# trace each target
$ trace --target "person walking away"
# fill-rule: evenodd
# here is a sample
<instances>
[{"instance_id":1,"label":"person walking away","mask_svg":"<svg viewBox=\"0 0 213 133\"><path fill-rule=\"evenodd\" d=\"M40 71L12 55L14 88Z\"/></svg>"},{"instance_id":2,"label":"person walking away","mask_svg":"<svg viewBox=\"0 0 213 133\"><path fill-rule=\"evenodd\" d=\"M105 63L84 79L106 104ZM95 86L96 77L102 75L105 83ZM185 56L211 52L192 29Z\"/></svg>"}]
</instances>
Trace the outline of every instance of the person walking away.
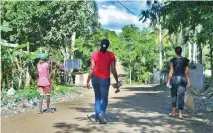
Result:
<instances>
[{"instance_id":1,"label":"person walking away","mask_svg":"<svg viewBox=\"0 0 213 133\"><path fill-rule=\"evenodd\" d=\"M37 65L37 84L40 94L39 109L38 114L44 113L43 112L42 107L44 95L46 95L43 93L46 93L47 111L45 112L49 113L53 113L55 111L52 109L50 109L50 98L51 88L54 89L52 82L50 78L49 70L48 55L49 54L44 53L42 54L40 54L39 57L40 60Z\"/></svg>"},{"instance_id":2,"label":"person walking away","mask_svg":"<svg viewBox=\"0 0 213 133\"><path fill-rule=\"evenodd\" d=\"M110 43L109 40L105 39L101 41L101 46L100 50L93 53L91 57L90 73L89 73L87 81L87 87L89 90L90 86L90 80L91 78L93 89L94 87L95 99L95 120L100 122L100 124L106 124L107 122L105 118L105 114L108 103L108 96L110 84L110 68L116 81L117 89L117 93L119 90L120 85L121 86L120 81L119 83L118 78L117 71L115 65L115 57L114 53L107 51L108 48Z\"/></svg>"},{"instance_id":3,"label":"person walking away","mask_svg":"<svg viewBox=\"0 0 213 133\"><path fill-rule=\"evenodd\" d=\"M175 117L176 113L176 105L178 101L179 119L183 119L183 111L182 113L184 106L184 97L186 89L190 87L189 69L189 60L186 58L181 56L182 50L182 48L180 47L176 47L175 49L176 57L171 59L170 62L170 70L167 83L167 87L171 88L172 106L172 112L168 115L171 117Z\"/></svg>"}]
</instances>

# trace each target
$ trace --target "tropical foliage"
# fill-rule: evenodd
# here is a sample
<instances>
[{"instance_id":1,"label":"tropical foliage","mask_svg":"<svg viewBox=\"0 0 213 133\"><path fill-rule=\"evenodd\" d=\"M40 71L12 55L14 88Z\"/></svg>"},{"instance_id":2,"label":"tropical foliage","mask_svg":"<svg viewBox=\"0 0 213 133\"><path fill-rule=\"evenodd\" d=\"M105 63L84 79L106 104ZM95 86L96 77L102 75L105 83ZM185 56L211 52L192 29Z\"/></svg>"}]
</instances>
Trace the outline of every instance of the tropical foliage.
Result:
<instances>
[{"instance_id":1,"label":"tropical foliage","mask_svg":"<svg viewBox=\"0 0 213 133\"><path fill-rule=\"evenodd\" d=\"M90 63L90 57L92 52L99 49L100 39L108 38L111 44L109 50L116 54L116 58L120 60L125 67L128 73L132 75L131 81L141 83L148 83L152 78L153 71L159 70L159 60L162 59L163 71L168 71L168 60L174 56L174 47L178 45L185 45L188 41L197 42L200 57L199 62L203 63L208 68L213 67L212 60L212 26L213 28L212 2L192 2L182 1L184 2L171 1L163 3L156 2L152 3L148 2L148 10L143 10L141 16L141 21L151 20L151 28L138 27L131 25L124 26L120 34L104 29L98 22L98 9L95 1L7 1L3 1L1 14L2 18L1 25L2 39L1 52L2 71L1 76L1 89L6 90L12 86L16 89L25 88L33 88L29 86L34 86L35 76L36 55L44 51L50 55L50 59L59 65L63 64L65 59L73 58L81 60L82 71L87 71ZM51 72L55 80L57 79L57 70L54 66ZM7 43L20 44L17 48L8 47ZM162 29L162 38L159 35L159 24ZM162 52L162 58L159 57L159 52ZM159 45L161 38L163 45ZM74 43L72 38L76 38Z\"/></svg>"}]
</instances>

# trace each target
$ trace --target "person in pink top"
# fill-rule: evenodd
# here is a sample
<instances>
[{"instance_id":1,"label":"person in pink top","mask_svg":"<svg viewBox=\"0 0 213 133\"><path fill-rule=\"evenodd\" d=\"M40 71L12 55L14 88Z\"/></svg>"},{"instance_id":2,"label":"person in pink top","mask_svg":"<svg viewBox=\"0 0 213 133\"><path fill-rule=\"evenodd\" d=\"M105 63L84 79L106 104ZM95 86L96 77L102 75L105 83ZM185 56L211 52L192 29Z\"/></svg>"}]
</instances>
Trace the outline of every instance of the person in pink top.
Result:
<instances>
[{"instance_id":1,"label":"person in pink top","mask_svg":"<svg viewBox=\"0 0 213 133\"><path fill-rule=\"evenodd\" d=\"M42 55L41 53L39 57L40 59L40 60L37 65L37 84L40 94L39 111L38 113L40 114L43 113L42 107L44 95L46 94L47 98L46 100L47 102L47 111L46 111L47 113L52 112L53 112L55 111L49 108L50 104L50 99L51 87L50 87L51 85L53 89L51 78L50 80L49 67L49 63L47 62L48 60L48 54L44 53Z\"/></svg>"}]
</instances>

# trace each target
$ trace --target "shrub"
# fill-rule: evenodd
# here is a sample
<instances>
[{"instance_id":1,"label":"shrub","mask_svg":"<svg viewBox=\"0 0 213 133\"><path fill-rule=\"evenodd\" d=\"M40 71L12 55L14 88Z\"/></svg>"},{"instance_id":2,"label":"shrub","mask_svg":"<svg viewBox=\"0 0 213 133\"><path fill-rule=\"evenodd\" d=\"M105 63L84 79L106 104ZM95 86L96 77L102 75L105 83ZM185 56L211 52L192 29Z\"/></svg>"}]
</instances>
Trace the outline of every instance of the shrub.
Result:
<instances>
[{"instance_id":1,"label":"shrub","mask_svg":"<svg viewBox=\"0 0 213 133\"><path fill-rule=\"evenodd\" d=\"M67 86L64 86L60 85L56 87L57 92L60 93L64 94L71 89Z\"/></svg>"}]
</instances>

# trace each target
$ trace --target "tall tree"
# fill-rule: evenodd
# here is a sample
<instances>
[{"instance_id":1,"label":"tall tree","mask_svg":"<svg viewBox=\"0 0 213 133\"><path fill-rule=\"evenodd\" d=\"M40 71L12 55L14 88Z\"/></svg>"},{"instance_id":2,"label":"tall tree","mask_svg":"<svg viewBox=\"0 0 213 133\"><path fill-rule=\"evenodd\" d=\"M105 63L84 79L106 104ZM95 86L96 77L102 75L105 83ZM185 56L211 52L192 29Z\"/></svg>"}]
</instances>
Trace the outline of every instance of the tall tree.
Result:
<instances>
[{"instance_id":1,"label":"tall tree","mask_svg":"<svg viewBox=\"0 0 213 133\"><path fill-rule=\"evenodd\" d=\"M6 33L2 33L2 37L10 42L15 43L22 44L29 43L29 51L35 51L41 47L51 47L56 50L60 48L64 50L69 56L73 51L72 46L71 37L75 32L77 37L88 34L96 29L97 21L98 23L97 16L97 7L96 2L92 1L71 1L73 2L65 1L2 1L3 8L1 14L2 18L1 25L11 27L13 30ZM30 73L27 70L26 73ZM26 48L23 49L27 50Z\"/></svg>"},{"instance_id":2,"label":"tall tree","mask_svg":"<svg viewBox=\"0 0 213 133\"><path fill-rule=\"evenodd\" d=\"M152 75L153 70L157 67L157 50L157 45L156 41L158 40L153 40L153 38L156 38L156 31L153 31L149 29L145 29L141 30L133 25L129 25L122 28L122 32L120 35L121 42L124 46L121 61L122 59L124 65L128 67L131 75L132 75L131 80L135 81L136 82L146 82L150 80Z\"/></svg>"},{"instance_id":3,"label":"tall tree","mask_svg":"<svg viewBox=\"0 0 213 133\"><path fill-rule=\"evenodd\" d=\"M213 57L212 47L213 43L212 39L213 29L213 16L212 12L213 8L213 2L211 1L168 1L164 3L164 5L158 10L156 10L156 8L151 9L142 11L142 17L141 19L145 20L150 19L152 23L156 23L156 15L151 12L153 12L157 11L159 13L162 18L161 24L163 28L168 30L168 34L170 35L175 34L181 31L184 31L184 42L186 42L189 40L197 43L198 45L200 61L202 64L202 50L203 46L207 45L210 49L210 53L211 70L213 70ZM213 89L213 86L209 87ZM212 72L212 78L213 76L213 71Z\"/></svg>"}]
</instances>

